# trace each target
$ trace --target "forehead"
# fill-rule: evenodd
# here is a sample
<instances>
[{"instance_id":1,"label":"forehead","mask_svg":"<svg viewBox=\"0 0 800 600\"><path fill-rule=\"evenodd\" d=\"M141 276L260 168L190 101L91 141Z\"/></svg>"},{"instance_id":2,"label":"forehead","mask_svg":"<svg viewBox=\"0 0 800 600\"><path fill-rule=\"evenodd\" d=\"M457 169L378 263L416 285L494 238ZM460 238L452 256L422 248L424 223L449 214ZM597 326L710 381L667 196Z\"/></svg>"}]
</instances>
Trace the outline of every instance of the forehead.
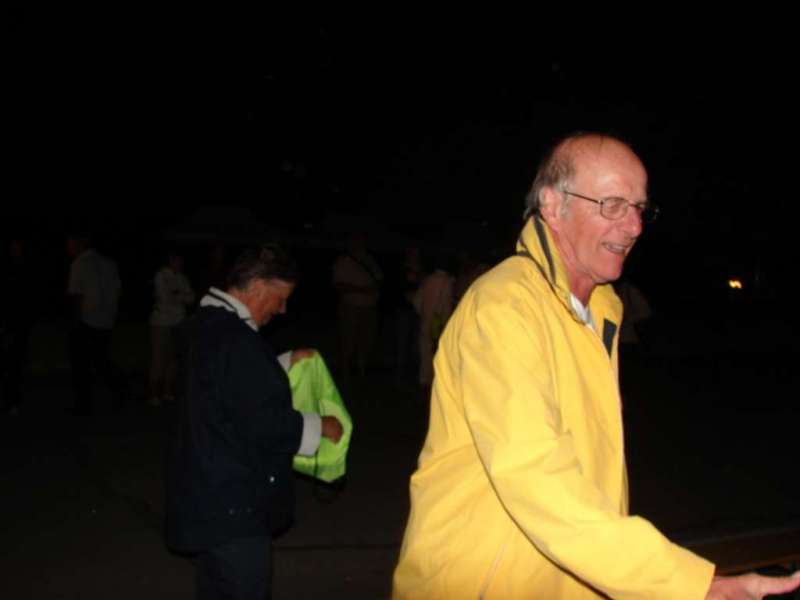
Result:
<instances>
[{"instance_id":1,"label":"forehead","mask_svg":"<svg viewBox=\"0 0 800 600\"><path fill-rule=\"evenodd\" d=\"M592 192L602 196L621 196L632 199L646 199L647 181L647 173L641 161L627 145L610 138L589 138L575 141L572 147L568 148L575 168L574 182L584 190L589 186Z\"/></svg>"}]
</instances>

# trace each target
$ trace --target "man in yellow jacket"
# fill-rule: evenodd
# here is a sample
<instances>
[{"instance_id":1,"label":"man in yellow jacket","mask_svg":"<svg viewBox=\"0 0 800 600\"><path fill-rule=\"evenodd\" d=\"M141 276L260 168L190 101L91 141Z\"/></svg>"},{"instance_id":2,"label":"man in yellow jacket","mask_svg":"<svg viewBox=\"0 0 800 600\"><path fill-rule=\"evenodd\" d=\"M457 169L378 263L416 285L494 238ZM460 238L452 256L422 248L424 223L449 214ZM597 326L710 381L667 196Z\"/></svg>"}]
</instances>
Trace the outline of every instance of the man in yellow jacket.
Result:
<instances>
[{"instance_id":1,"label":"man in yellow jacket","mask_svg":"<svg viewBox=\"0 0 800 600\"><path fill-rule=\"evenodd\" d=\"M626 473L617 371L617 335L623 307L609 284L620 276L627 256L654 211L647 201L647 173L635 153L619 140L595 134L577 134L560 141L543 162L528 198L528 219L518 242L517 253L480 278L465 294L441 338L437 355L428 435L411 482L411 511L393 583L394 599L433 600L542 598L548 600L608 597L626 599L760 598L764 593L779 593L800 585L800 577L773 579L752 575L735 578L714 577L714 565L665 539L646 519L628 515Z\"/></svg>"}]
</instances>

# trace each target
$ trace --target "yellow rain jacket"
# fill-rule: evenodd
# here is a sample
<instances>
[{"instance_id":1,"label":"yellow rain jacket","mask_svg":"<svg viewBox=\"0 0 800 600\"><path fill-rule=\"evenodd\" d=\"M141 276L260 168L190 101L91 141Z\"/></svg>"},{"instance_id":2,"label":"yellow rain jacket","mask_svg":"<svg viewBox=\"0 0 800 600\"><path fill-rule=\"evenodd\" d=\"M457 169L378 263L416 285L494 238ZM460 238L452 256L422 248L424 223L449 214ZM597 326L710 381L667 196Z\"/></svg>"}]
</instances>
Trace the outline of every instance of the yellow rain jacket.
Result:
<instances>
[{"instance_id":1,"label":"yellow rain jacket","mask_svg":"<svg viewBox=\"0 0 800 600\"><path fill-rule=\"evenodd\" d=\"M419 600L500 599L539 598L547 600L595 598L692 600L705 598L715 566L664 538L647 520L629 515L615 340L623 307L609 284L595 288L588 304L597 332L581 321L571 305L565 270L545 225L535 217L526 224L518 244L518 252L479 279L467 292L446 327L436 356L429 431L410 485L411 511L393 581L393 599Z\"/></svg>"}]
</instances>

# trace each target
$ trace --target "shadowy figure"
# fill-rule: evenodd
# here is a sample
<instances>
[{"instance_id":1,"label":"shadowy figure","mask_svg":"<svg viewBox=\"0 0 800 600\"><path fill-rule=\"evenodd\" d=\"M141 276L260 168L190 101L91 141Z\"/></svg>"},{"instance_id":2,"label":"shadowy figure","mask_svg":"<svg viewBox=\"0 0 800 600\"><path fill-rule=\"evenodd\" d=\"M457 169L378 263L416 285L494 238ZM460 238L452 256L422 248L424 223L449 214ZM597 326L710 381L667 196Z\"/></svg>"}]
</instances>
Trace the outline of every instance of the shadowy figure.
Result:
<instances>
[{"instance_id":1,"label":"shadowy figure","mask_svg":"<svg viewBox=\"0 0 800 600\"><path fill-rule=\"evenodd\" d=\"M411 246L406 248L399 275L400 281L400 297L395 312L395 328L397 339L395 368L397 380L401 379L406 373L409 364L415 365L418 361L418 355L417 342L419 326L419 318L413 301L424 277L424 273L419 247Z\"/></svg>"},{"instance_id":2,"label":"shadowy figure","mask_svg":"<svg viewBox=\"0 0 800 600\"><path fill-rule=\"evenodd\" d=\"M271 537L292 525L294 507L292 455L314 456L323 436L338 443L344 430L336 417L294 411L287 375L271 347L257 331L275 316L284 313L298 277L295 261L274 245L244 251L231 268L225 290L211 288L188 323L189 339L186 373L186 394L183 398L167 472L167 544L175 550L195 555L198 598L266 598L271 588Z\"/></svg>"},{"instance_id":3,"label":"shadowy figure","mask_svg":"<svg viewBox=\"0 0 800 600\"><path fill-rule=\"evenodd\" d=\"M31 271L25 255L25 243L20 239L12 239L9 244L8 257L3 269L3 283L6 291L2 296L2 307L0 311L0 346L2 370L3 412L12 415L16 415L22 402L22 386L30 336L34 321L34 283Z\"/></svg>"},{"instance_id":4,"label":"shadowy figure","mask_svg":"<svg viewBox=\"0 0 800 600\"><path fill-rule=\"evenodd\" d=\"M420 387L422 401L428 401L430 394L430 390L433 379L433 358L441 335L453 309L453 294L454 278L448 271L448 259L440 253L428 259L431 271L423 280L415 297L415 307L419 315L419 355L420 359L418 380Z\"/></svg>"},{"instance_id":5,"label":"shadowy figure","mask_svg":"<svg viewBox=\"0 0 800 600\"><path fill-rule=\"evenodd\" d=\"M459 257L459 268L454 283L454 306L458 303L471 284L481 275L489 270L490 266L489 262L477 259L470 253L466 252L462 252Z\"/></svg>"},{"instance_id":6,"label":"shadowy figure","mask_svg":"<svg viewBox=\"0 0 800 600\"><path fill-rule=\"evenodd\" d=\"M359 375L364 376L378 325L377 305L383 280L383 273L374 258L366 250L366 236L362 234L353 234L349 240L347 251L335 259L332 271L332 282L339 294L338 316L339 320L339 367L345 380L348 380L354 363L358 370Z\"/></svg>"},{"instance_id":7,"label":"shadowy figure","mask_svg":"<svg viewBox=\"0 0 800 600\"><path fill-rule=\"evenodd\" d=\"M73 324L70 335L70 357L72 369L74 396L74 415L85 416L92 414L94 410L95 375L99 376L114 393L117 408L121 408L126 398L126 387L123 377L111 360L111 343L113 326L116 320L121 287L117 265L112 259L97 252L92 246L91 238L87 233L71 234L67 241L67 253L73 259L70 267L67 291L71 301Z\"/></svg>"},{"instance_id":8,"label":"shadowy figure","mask_svg":"<svg viewBox=\"0 0 800 600\"><path fill-rule=\"evenodd\" d=\"M162 401L169 402L175 399L175 388L180 330L180 326L186 315L187 309L195 300L195 294L187 277L183 272L184 258L177 251L171 250L167 253L166 263L155 275L153 283L154 287L155 304L150 318L151 348L151 365L149 377L149 405L160 406Z\"/></svg>"}]
</instances>

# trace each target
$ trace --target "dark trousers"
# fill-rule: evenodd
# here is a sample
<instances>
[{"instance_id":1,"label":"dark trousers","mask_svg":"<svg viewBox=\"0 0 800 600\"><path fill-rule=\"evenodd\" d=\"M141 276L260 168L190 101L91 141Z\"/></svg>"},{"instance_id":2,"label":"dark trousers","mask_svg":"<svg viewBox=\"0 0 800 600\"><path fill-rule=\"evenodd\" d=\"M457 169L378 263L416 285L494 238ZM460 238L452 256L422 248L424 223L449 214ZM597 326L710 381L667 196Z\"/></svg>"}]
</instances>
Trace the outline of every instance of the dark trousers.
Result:
<instances>
[{"instance_id":1,"label":"dark trousers","mask_svg":"<svg viewBox=\"0 0 800 600\"><path fill-rule=\"evenodd\" d=\"M94 388L95 378L99 377L113 391L117 404L121 405L124 400L124 383L121 375L114 366L110 358L111 344L111 330L99 329L81 323L74 326L70 336L70 356L75 397L75 411L81 413L90 413L94 408Z\"/></svg>"},{"instance_id":2,"label":"dark trousers","mask_svg":"<svg viewBox=\"0 0 800 600\"><path fill-rule=\"evenodd\" d=\"M255 537L234 540L198 555L196 559L196 600L264 600L271 597L271 539L266 537Z\"/></svg>"}]
</instances>

